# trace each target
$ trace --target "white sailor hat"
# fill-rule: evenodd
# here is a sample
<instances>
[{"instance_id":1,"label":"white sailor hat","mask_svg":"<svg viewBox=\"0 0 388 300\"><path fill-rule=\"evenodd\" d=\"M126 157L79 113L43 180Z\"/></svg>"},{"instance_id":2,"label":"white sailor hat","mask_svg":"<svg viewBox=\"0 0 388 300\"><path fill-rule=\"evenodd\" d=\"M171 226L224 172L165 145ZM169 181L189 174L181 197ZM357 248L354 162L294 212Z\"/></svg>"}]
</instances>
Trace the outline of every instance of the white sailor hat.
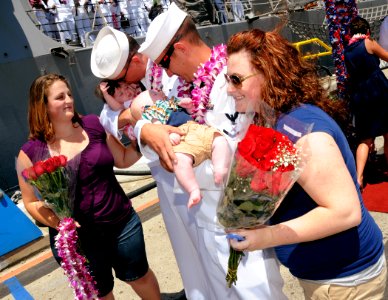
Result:
<instances>
[{"instance_id":1,"label":"white sailor hat","mask_svg":"<svg viewBox=\"0 0 388 300\"><path fill-rule=\"evenodd\" d=\"M141 45L138 52L142 53L148 56L151 60L155 61L161 54L165 49L171 41L183 22L187 15L187 13L178 8L178 7L175 3L171 3L167 12L165 12L157 16L151 23L148 29L145 40Z\"/></svg>"},{"instance_id":2,"label":"white sailor hat","mask_svg":"<svg viewBox=\"0 0 388 300\"><path fill-rule=\"evenodd\" d=\"M111 27L106 26L100 30L94 43L91 55L91 68L92 72L96 77L108 79L113 79L118 76L125 66L129 53L129 43L126 34Z\"/></svg>"}]
</instances>

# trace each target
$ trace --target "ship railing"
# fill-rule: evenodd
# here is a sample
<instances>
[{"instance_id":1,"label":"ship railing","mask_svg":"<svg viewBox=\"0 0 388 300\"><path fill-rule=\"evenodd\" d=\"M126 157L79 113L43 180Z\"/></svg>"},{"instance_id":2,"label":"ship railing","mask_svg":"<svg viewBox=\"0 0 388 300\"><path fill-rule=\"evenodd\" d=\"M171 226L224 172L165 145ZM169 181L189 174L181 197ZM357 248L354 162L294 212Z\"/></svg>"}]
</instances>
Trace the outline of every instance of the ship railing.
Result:
<instances>
[{"instance_id":1,"label":"ship railing","mask_svg":"<svg viewBox=\"0 0 388 300\"><path fill-rule=\"evenodd\" d=\"M330 92L336 89L336 77L332 73L328 66L323 65L320 59L321 57L330 56L332 55L332 48L325 42L318 38L313 38L305 40L293 43L294 46L302 56L303 59L310 60L314 60L316 65L316 72L320 79L320 83L326 92Z\"/></svg>"}]
</instances>

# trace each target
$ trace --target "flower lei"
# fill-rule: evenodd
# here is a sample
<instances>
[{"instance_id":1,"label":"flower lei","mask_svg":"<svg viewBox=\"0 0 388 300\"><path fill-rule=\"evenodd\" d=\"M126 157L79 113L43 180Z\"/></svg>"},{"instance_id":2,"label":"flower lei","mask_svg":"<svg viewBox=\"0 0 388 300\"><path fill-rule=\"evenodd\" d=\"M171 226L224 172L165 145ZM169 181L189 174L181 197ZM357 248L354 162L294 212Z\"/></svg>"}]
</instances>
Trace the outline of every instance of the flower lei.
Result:
<instances>
[{"instance_id":1,"label":"flower lei","mask_svg":"<svg viewBox=\"0 0 388 300\"><path fill-rule=\"evenodd\" d=\"M162 91L162 79L163 69L153 62L152 65L151 69L151 73L149 74L151 86L151 90L160 91Z\"/></svg>"},{"instance_id":2,"label":"flower lei","mask_svg":"<svg viewBox=\"0 0 388 300\"><path fill-rule=\"evenodd\" d=\"M350 45L360 40L362 40L368 38L369 35L363 34L354 34L350 39L348 45Z\"/></svg>"},{"instance_id":3,"label":"flower lei","mask_svg":"<svg viewBox=\"0 0 388 300\"><path fill-rule=\"evenodd\" d=\"M95 281L89 272L86 266L86 260L84 256L80 255L77 250L78 233L77 235L75 220L69 217L61 220L59 226L57 227L58 233L55 239L56 239L55 245L58 251L58 256L62 258L61 266L69 280L70 286L74 289L75 299L80 300L97 299L98 293L95 287L94 288Z\"/></svg>"},{"instance_id":4,"label":"flower lei","mask_svg":"<svg viewBox=\"0 0 388 300\"><path fill-rule=\"evenodd\" d=\"M197 71L194 75L194 81L190 83L185 82L183 79L179 78L180 84L178 87L178 97L192 97L193 109L192 115L195 121L201 124L205 123L204 117L207 110L210 109L210 93L213 87L214 82L216 78L223 69L227 61L226 46L222 44L212 48L210 59L199 66Z\"/></svg>"}]
</instances>

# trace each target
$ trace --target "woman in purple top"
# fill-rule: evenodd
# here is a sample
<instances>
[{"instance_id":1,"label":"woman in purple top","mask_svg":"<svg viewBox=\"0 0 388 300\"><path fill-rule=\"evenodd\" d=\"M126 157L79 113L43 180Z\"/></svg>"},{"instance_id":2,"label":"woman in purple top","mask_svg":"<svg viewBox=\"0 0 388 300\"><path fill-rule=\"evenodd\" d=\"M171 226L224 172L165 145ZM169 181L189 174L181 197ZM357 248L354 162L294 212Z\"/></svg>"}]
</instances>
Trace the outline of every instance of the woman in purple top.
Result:
<instances>
[{"instance_id":1,"label":"woman in purple top","mask_svg":"<svg viewBox=\"0 0 388 300\"><path fill-rule=\"evenodd\" d=\"M28 118L30 133L28 142L23 145L18 157L18 168L23 169L40 160L61 154L68 158L68 165L75 174L74 187L74 205L73 216L80 226L78 232L83 252L89 261L91 274L96 281L100 299L114 299L113 292L114 279L112 273L113 267L116 277L128 283L142 299L160 299L160 290L155 276L148 265L145 249L143 232L139 217L134 210L130 201L116 179L113 170L113 165L120 168L129 167L141 157L132 146L126 148L112 136L106 133L95 115L80 116L75 112L72 94L68 83L62 75L48 74L37 78L32 84L30 89ZM54 234L59 222L59 218L36 197L33 187L19 175L19 184L26 209L34 219L50 227L50 234Z\"/></svg>"}]
</instances>

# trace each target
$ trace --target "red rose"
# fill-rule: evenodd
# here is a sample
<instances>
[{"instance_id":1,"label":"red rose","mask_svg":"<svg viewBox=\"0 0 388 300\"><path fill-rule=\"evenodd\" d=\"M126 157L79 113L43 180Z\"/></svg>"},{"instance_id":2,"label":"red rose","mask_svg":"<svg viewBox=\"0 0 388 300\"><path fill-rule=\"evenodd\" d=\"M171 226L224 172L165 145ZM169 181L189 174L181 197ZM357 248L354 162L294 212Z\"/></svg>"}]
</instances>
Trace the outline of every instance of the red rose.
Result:
<instances>
[{"instance_id":1,"label":"red rose","mask_svg":"<svg viewBox=\"0 0 388 300\"><path fill-rule=\"evenodd\" d=\"M240 154L236 154L236 172L237 176L244 178L251 176L255 171L257 167L243 158Z\"/></svg>"},{"instance_id":2,"label":"red rose","mask_svg":"<svg viewBox=\"0 0 388 300\"><path fill-rule=\"evenodd\" d=\"M44 162L44 166L43 166L45 170L49 173L50 173L54 172L57 168L55 160L56 159L50 158L48 159Z\"/></svg>"},{"instance_id":3,"label":"red rose","mask_svg":"<svg viewBox=\"0 0 388 300\"><path fill-rule=\"evenodd\" d=\"M22 176L27 180L36 180L37 178L37 176L35 172L33 167L29 167L31 168L27 168L22 171Z\"/></svg>"},{"instance_id":4,"label":"red rose","mask_svg":"<svg viewBox=\"0 0 388 300\"><path fill-rule=\"evenodd\" d=\"M280 172L275 172L277 171L271 173L272 177L271 181L272 181L271 191L272 195L279 195L282 190L281 179L282 181L282 173Z\"/></svg>"},{"instance_id":5,"label":"red rose","mask_svg":"<svg viewBox=\"0 0 388 300\"><path fill-rule=\"evenodd\" d=\"M60 162L60 166L65 167L67 164L67 157L63 155L61 155L59 156Z\"/></svg>"},{"instance_id":6,"label":"red rose","mask_svg":"<svg viewBox=\"0 0 388 300\"><path fill-rule=\"evenodd\" d=\"M251 181L251 189L255 192L260 192L267 189L268 187L267 180L266 176L267 177L268 172L257 170L254 175Z\"/></svg>"},{"instance_id":7,"label":"red rose","mask_svg":"<svg viewBox=\"0 0 388 300\"><path fill-rule=\"evenodd\" d=\"M248 159L256 148L255 134L255 130L252 129L255 128L251 125L248 130L243 140L240 141L238 145L237 152L243 156L244 158Z\"/></svg>"},{"instance_id":8,"label":"red rose","mask_svg":"<svg viewBox=\"0 0 388 300\"><path fill-rule=\"evenodd\" d=\"M56 156L52 157L52 163L54 164L55 168L57 168L61 166L61 161L59 157L60 156Z\"/></svg>"},{"instance_id":9,"label":"red rose","mask_svg":"<svg viewBox=\"0 0 388 300\"><path fill-rule=\"evenodd\" d=\"M33 169L37 177L39 177L43 174L46 173L46 170L44 166L44 162L43 161L39 161L34 164Z\"/></svg>"}]
</instances>

